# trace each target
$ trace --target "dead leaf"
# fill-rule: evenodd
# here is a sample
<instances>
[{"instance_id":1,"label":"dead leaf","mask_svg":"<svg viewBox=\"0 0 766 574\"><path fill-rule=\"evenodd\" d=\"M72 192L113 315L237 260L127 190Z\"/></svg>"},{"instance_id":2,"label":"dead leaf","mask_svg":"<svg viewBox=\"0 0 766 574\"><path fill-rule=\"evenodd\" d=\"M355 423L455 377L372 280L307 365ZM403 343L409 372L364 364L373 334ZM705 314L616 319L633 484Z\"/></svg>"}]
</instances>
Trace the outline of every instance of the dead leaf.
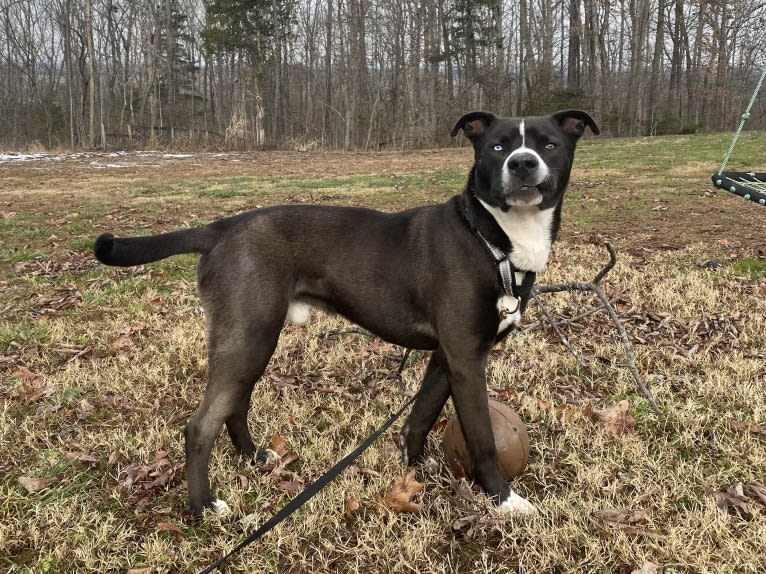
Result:
<instances>
[{"instance_id":1,"label":"dead leaf","mask_svg":"<svg viewBox=\"0 0 766 574\"><path fill-rule=\"evenodd\" d=\"M743 432L751 433L758 436L762 438L766 438L766 428L756 424L750 423L746 423L733 420L729 419L728 422L729 427L735 430Z\"/></svg>"},{"instance_id":2,"label":"dead leaf","mask_svg":"<svg viewBox=\"0 0 766 574\"><path fill-rule=\"evenodd\" d=\"M456 496L460 499L465 500L469 502L473 502L476 497L471 487L471 485L463 476L452 481L451 484Z\"/></svg>"},{"instance_id":3,"label":"dead leaf","mask_svg":"<svg viewBox=\"0 0 766 574\"><path fill-rule=\"evenodd\" d=\"M14 377L20 380L31 381L36 381L42 378L39 374L32 372L28 367L21 365L13 374Z\"/></svg>"},{"instance_id":4,"label":"dead leaf","mask_svg":"<svg viewBox=\"0 0 766 574\"><path fill-rule=\"evenodd\" d=\"M290 495L290 496L294 496L300 492L302 488L302 484L300 482L293 480L287 481L280 481L277 486L283 491Z\"/></svg>"},{"instance_id":5,"label":"dead leaf","mask_svg":"<svg viewBox=\"0 0 766 574\"><path fill-rule=\"evenodd\" d=\"M742 516L751 517L751 510L749 504L749 499L745 492L745 486L740 482L731 485L726 491L717 491L711 493L718 509L725 513L729 513L733 512ZM749 483L747 495L755 494L755 499L760 503L762 503L760 495L766 496L766 490L760 492L758 486L754 489L752 485L760 485L760 483Z\"/></svg>"},{"instance_id":6,"label":"dead leaf","mask_svg":"<svg viewBox=\"0 0 766 574\"><path fill-rule=\"evenodd\" d=\"M757 482L750 482L752 483L745 484L743 488L743 494L754 500L762 505L766 507L766 487L763 483Z\"/></svg>"},{"instance_id":7,"label":"dead leaf","mask_svg":"<svg viewBox=\"0 0 766 574\"><path fill-rule=\"evenodd\" d=\"M346 499L344 502L344 516L348 522L353 522L356 518L356 512L360 509L360 505L357 501L350 499Z\"/></svg>"},{"instance_id":8,"label":"dead leaf","mask_svg":"<svg viewBox=\"0 0 766 574\"><path fill-rule=\"evenodd\" d=\"M355 476L359 475L372 477L375 478L381 478L381 473L373 469L365 467L359 467L356 465L349 465L345 472L351 476Z\"/></svg>"},{"instance_id":9,"label":"dead leaf","mask_svg":"<svg viewBox=\"0 0 766 574\"><path fill-rule=\"evenodd\" d=\"M241 489L246 490L249 488L250 481L248 477L242 474L238 474L237 473L236 478L238 485Z\"/></svg>"},{"instance_id":10,"label":"dead leaf","mask_svg":"<svg viewBox=\"0 0 766 574\"><path fill-rule=\"evenodd\" d=\"M159 532L171 532L174 536L179 538L183 537L183 531L177 526L171 523L167 522L161 522L157 524L156 529Z\"/></svg>"},{"instance_id":11,"label":"dead leaf","mask_svg":"<svg viewBox=\"0 0 766 574\"><path fill-rule=\"evenodd\" d=\"M283 436L279 435L273 435L271 439L271 450L275 451L281 458L287 453L286 440Z\"/></svg>"},{"instance_id":12,"label":"dead leaf","mask_svg":"<svg viewBox=\"0 0 766 574\"><path fill-rule=\"evenodd\" d=\"M95 409L95 407L85 399L84 399L79 402L77 413L77 417L81 420L86 419L92 414Z\"/></svg>"},{"instance_id":13,"label":"dead leaf","mask_svg":"<svg viewBox=\"0 0 766 574\"><path fill-rule=\"evenodd\" d=\"M602 510L597 510L592 513L597 518L603 521L613 523L619 525L629 525L648 522L650 517L647 511L643 510L638 510L634 511L623 509L606 509Z\"/></svg>"},{"instance_id":14,"label":"dead leaf","mask_svg":"<svg viewBox=\"0 0 766 574\"><path fill-rule=\"evenodd\" d=\"M749 507L746 500L742 497L734 496L722 491L712 493L716 505L719 510L727 514L731 510L738 512L744 515L749 515Z\"/></svg>"},{"instance_id":15,"label":"dead leaf","mask_svg":"<svg viewBox=\"0 0 766 574\"><path fill-rule=\"evenodd\" d=\"M132 488L135 484L140 484L143 490L148 490L158 488L162 489L169 484L172 479L176 476L183 465L173 466L167 457L167 451L160 450L156 452L153 462L152 460L149 464L129 464L122 472L125 478L119 482L125 488Z\"/></svg>"},{"instance_id":16,"label":"dead leaf","mask_svg":"<svg viewBox=\"0 0 766 574\"><path fill-rule=\"evenodd\" d=\"M638 569L632 571L631 574L657 574L658 570L658 566L650 561L644 561L643 565Z\"/></svg>"},{"instance_id":17,"label":"dead leaf","mask_svg":"<svg viewBox=\"0 0 766 574\"><path fill-rule=\"evenodd\" d=\"M597 417L605 432L615 434L623 434L632 430L635 426L636 420L629 412L630 405L627 400L622 400L617 405L600 410L593 410L593 414Z\"/></svg>"},{"instance_id":18,"label":"dead leaf","mask_svg":"<svg viewBox=\"0 0 766 574\"><path fill-rule=\"evenodd\" d=\"M474 532L481 519L481 515L474 513L454 520L451 527L456 536L460 536L462 540L467 542L472 540Z\"/></svg>"},{"instance_id":19,"label":"dead leaf","mask_svg":"<svg viewBox=\"0 0 766 574\"><path fill-rule=\"evenodd\" d=\"M134 347L134 344L128 336L124 334L121 334L112 342L111 347L113 351L119 351Z\"/></svg>"},{"instance_id":20,"label":"dead leaf","mask_svg":"<svg viewBox=\"0 0 766 574\"><path fill-rule=\"evenodd\" d=\"M74 461L87 464L94 464L98 462L97 458L84 452L64 452L64 458L69 461Z\"/></svg>"},{"instance_id":21,"label":"dead leaf","mask_svg":"<svg viewBox=\"0 0 766 574\"><path fill-rule=\"evenodd\" d=\"M46 488L60 479L58 477L42 478L19 477L18 482L30 494L40 491Z\"/></svg>"},{"instance_id":22,"label":"dead leaf","mask_svg":"<svg viewBox=\"0 0 766 574\"><path fill-rule=\"evenodd\" d=\"M604 524L620 528L621 531L629 534L657 538L661 536L657 531L648 529L644 526L650 521L650 516L648 512L644 510L607 509L603 510L598 510L593 512L594 517L600 519Z\"/></svg>"},{"instance_id":23,"label":"dead leaf","mask_svg":"<svg viewBox=\"0 0 766 574\"><path fill-rule=\"evenodd\" d=\"M21 366L11 375L19 380L20 384L18 388L14 393L12 397L28 405L42 398L46 393L46 387L41 375L33 372L25 366Z\"/></svg>"},{"instance_id":24,"label":"dead leaf","mask_svg":"<svg viewBox=\"0 0 766 574\"><path fill-rule=\"evenodd\" d=\"M151 574L155 571L153 567L145 567L143 568L133 568L127 569L126 574Z\"/></svg>"},{"instance_id":25,"label":"dead leaf","mask_svg":"<svg viewBox=\"0 0 766 574\"><path fill-rule=\"evenodd\" d=\"M425 485L415 480L415 471L411 471L407 475L396 478L393 485L384 496L376 494L376 501L379 505L396 512L418 512L422 510L422 504L415 503L410 499L424 489Z\"/></svg>"}]
</instances>

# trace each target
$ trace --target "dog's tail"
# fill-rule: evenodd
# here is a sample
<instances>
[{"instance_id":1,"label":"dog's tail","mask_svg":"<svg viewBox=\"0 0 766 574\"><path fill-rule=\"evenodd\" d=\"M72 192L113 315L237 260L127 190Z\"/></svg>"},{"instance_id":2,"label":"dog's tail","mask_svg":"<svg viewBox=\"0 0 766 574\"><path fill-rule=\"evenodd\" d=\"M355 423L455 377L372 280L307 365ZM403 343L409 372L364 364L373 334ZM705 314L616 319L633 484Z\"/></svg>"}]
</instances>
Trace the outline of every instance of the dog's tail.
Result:
<instances>
[{"instance_id":1,"label":"dog's tail","mask_svg":"<svg viewBox=\"0 0 766 574\"><path fill-rule=\"evenodd\" d=\"M98 237L94 245L94 254L99 261L107 265L124 267L143 264L155 261L179 254L190 253L199 253L203 254L209 252L215 244L216 234L213 228L207 226L180 230L154 236L123 238L115 238L112 234L106 233Z\"/></svg>"}]
</instances>

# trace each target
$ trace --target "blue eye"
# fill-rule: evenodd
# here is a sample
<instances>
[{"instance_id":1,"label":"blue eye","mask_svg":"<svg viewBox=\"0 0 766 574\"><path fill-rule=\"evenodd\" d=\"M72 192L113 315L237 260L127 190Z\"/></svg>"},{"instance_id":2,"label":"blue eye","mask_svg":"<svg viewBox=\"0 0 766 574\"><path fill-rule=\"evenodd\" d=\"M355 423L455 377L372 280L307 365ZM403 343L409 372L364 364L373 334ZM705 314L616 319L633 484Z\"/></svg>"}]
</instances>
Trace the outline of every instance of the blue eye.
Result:
<instances>
[{"instance_id":1,"label":"blue eye","mask_svg":"<svg viewBox=\"0 0 766 574\"><path fill-rule=\"evenodd\" d=\"M503 146L499 144L497 144L493 146L493 150L496 151L503 151Z\"/></svg>"}]
</instances>

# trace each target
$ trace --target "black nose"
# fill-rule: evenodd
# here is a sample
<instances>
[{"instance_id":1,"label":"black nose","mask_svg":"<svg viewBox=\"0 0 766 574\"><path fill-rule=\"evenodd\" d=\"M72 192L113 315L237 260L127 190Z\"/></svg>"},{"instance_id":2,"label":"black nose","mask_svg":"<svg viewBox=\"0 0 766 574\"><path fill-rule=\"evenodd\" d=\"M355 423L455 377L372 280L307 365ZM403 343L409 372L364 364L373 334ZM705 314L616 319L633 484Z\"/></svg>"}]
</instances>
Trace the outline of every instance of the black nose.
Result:
<instances>
[{"instance_id":1,"label":"black nose","mask_svg":"<svg viewBox=\"0 0 766 574\"><path fill-rule=\"evenodd\" d=\"M511 157L508 162L508 166L511 172L516 175L522 177L528 175L537 169L539 165L538 158L529 153L518 153Z\"/></svg>"}]
</instances>

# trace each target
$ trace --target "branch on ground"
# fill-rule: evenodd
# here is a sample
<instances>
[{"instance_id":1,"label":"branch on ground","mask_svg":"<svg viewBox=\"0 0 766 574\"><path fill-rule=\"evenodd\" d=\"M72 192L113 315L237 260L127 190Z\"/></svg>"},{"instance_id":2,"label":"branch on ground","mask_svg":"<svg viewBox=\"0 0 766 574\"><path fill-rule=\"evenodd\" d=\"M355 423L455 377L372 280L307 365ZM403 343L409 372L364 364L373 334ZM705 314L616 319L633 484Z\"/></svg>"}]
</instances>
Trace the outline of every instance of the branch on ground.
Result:
<instances>
[{"instance_id":1,"label":"branch on ground","mask_svg":"<svg viewBox=\"0 0 766 574\"><path fill-rule=\"evenodd\" d=\"M625 350L627 362L626 364L636 384L657 415L661 412L655 401L651 392L644 384L636 366L633 350L628 335L613 306L600 287L600 282L616 264L616 253L614 249L609 243L604 243L610 257L606 265L596 275L592 281L586 283L576 282L536 286L533 290L533 297L561 341L575 358L581 366L585 366L582 360L569 343L559 325L563 322L570 323L575 321L571 320L556 321L538 295L549 293L572 291L592 292L596 294L602 305L595 310L605 309L620 335ZM590 311L579 316L580 319L596 311Z\"/></svg>"}]
</instances>

